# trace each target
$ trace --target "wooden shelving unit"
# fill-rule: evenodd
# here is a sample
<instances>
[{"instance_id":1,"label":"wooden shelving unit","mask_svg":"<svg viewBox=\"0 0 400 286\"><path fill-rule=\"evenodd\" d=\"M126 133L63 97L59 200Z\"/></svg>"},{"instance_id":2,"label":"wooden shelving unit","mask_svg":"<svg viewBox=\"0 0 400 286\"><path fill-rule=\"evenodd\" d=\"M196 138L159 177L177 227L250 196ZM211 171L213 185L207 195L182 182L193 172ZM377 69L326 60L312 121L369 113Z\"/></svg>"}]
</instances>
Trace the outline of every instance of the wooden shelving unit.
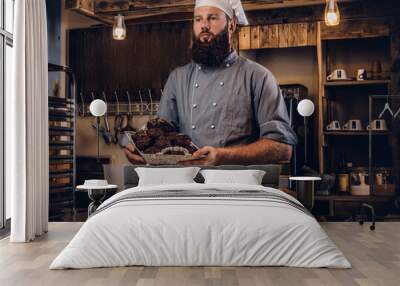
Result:
<instances>
[{"instance_id":1,"label":"wooden shelving unit","mask_svg":"<svg viewBox=\"0 0 400 286\"><path fill-rule=\"evenodd\" d=\"M358 19L343 21L338 27L328 27L322 22L317 23L317 56L319 85L317 114L318 118L318 139L319 169L321 173L335 171L326 163L338 158L327 158L327 153L331 147L330 140L359 140L370 135L383 138L391 136L391 131L370 131L366 130L360 131L332 131L326 130L326 126L333 120L339 120L342 125L350 119L362 119L364 128L368 123L368 94L388 94L390 91L391 79L377 78L360 81L354 80L330 81L326 80L327 75L337 68L345 69L348 77L355 77L356 70L360 68L369 69L373 60L379 59L385 67L385 72L391 63L391 45L390 22L377 19ZM373 28L369 27L371 21L375 24ZM365 161L365 166L369 165Z\"/></svg>"},{"instance_id":2,"label":"wooden shelving unit","mask_svg":"<svg viewBox=\"0 0 400 286\"><path fill-rule=\"evenodd\" d=\"M390 80L365 80L361 81L353 80L344 80L340 81L335 81L325 82L324 85L325 87L334 86L357 86L376 85L386 85L390 84Z\"/></svg>"},{"instance_id":3,"label":"wooden shelving unit","mask_svg":"<svg viewBox=\"0 0 400 286\"><path fill-rule=\"evenodd\" d=\"M69 75L70 83L68 95L65 97L48 96L49 116L49 221L55 221L62 220L65 208L73 209L75 206L75 168L76 170L75 158L75 83L73 75L69 68L56 65L49 64L49 72L65 72Z\"/></svg>"},{"instance_id":4,"label":"wooden shelving unit","mask_svg":"<svg viewBox=\"0 0 400 286\"><path fill-rule=\"evenodd\" d=\"M324 131L324 135L327 136L369 136L370 134L373 136L387 136L392 135L392 132L388 131L375 131L371 132L367 131Z\"/></svg>"},{"instance_id":5,"label":"wooden shelving unit","mask_svg":"<svg viewBox=\"0 0 400 286\"><path fill-rule=\"evenodd\" d=\"M381 95L390 93L392 85L389 70L393 63L393 59L397 54L396 45L399 41L392 29L396 29L395 21L389 17L362 17L340 21L340 25L333 27L326 26L323 22L297 23L258 25L241 28L238 39L238 49L258 51L260 49L315 46L317 90L315 122L317 135L316 150L319 173L332 173L336 171L338 157L342 148L348 148L350 160L358 159L353 161L354 166L362 166L368 168L369 143L370 137L382 144L388 144L393 135L391 131L369 131L365 128L369 123L369 95ZM359 211L360 202L367 202L377 207L381 206L388 207L395 194L387 196L350 196L317 196L317 203L332 204L336 207L331 209L340 216ZM352 119L361 119L363 127L363 131L330 131L325 128L329 123L328 119L333 110L337 118L330 118L329 120L339 120L342 125ZM360 81L356 80L357 69L365 69L369 72L374 70L371 66L377 59L381 61L383 68L382 73L377 72L367 80ZM335 69L345 69L351 80L341 81L327 81L327 76ZM390 154L381 156L383 160L389 161ZM329 102L336 102L328 107Z\"/></svg>"},{"instance_id":6,"label":"wooden shelving unit","mask_svg":"<svg viewBox=\"0 0 400 286\"><path fill-rule=\"evenodd\" d=\"M364 31L368 27L367 20L360 20L354 21L346 21L334 29L328 28L321 22L317 24L317 53L319 88L318 97L318 140L319 168L321 173L335 173L341 152L346 152L347 158L355 166L368 167L368 147L370 135L383 144L387 144L392 135L391 131L371 131L367 130L357 131L342 130L332 131L327 130L326 126L333 120L339 120L342 125L350 119L361 119L364 129L369 122L368 111L368 102L370 94L386 94L390 93L391 80L384 78L377 78L360 81L355 80L327 81L326 77L335 69L345 69L348 77L355 77L358 68L370 69L372 60L379 59L386 70L391 63L391 48L390 27L389 23L382 21L377 21L377 25L372 30ZM343 217L352 216L359 212L361 203L368 203L372 205L383 213L385 209L393 200L395 194L383 195L378 196L373 194L366 196L338 195L334 193L329 196L316 196L316 202L317 208L322 206L329 209L328 216L333 217Z\"/></svg>"}]
</instances>

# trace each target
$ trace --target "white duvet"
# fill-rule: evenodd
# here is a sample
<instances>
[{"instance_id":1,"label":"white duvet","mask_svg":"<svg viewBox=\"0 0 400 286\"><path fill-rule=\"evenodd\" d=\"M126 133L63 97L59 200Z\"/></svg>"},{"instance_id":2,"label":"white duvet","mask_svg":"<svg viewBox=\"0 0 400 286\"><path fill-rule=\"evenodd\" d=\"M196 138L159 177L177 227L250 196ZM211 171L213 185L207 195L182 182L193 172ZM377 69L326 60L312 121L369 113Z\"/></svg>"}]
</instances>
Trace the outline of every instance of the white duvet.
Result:
<instances>
[{"instance_id":1,"label":"white duvet","mask_svg":"<svg viewBox=\"0 0 400 286\"><path fill-rule=\"evenodd\" d=\"M105 267L136 265L155 266L279 266L349 268L350 264L313 217L288 204L251 198L207 198L187 197L183 199L170 198L124 201L113 204L116 200L133 192L180 190L203 191L211 188L219 191L230 190L261 190L281 196L293 201L298 201L278 190L261 186L230 184L194 184L189 184L137 187L128 189L113 196L100 206L103 210L89 218L72 240L51 264L49 269Z\"/></svg>"}]
</instances>

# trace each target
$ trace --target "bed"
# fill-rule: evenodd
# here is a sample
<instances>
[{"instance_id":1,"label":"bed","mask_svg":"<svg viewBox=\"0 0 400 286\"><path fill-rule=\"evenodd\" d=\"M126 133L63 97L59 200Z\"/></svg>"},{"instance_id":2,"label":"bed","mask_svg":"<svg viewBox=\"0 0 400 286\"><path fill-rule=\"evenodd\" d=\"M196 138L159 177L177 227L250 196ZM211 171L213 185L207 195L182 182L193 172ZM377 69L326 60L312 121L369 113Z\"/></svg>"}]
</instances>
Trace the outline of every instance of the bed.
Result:
<instances>
[{"instance_id":1,"label":"bed","mask_svg":"<svg viewBox=\"0 0 400 286\"><path fill-rule=\"evenodd\" d=\"M277 182L277 166L260 166L268 170L262 185L203 183L195 183L141 186L135 186L135 181L129 181L126 189L105 201L98 209L84 224L72 240L50 265L50 269L109 267L137 265L152 266L276 266L350 268L350 264L343 254L330 239L310 213L294 198L268 185L272 181ZM133 174L130 179L136 180Z\"/></svg>"}]
</instances>

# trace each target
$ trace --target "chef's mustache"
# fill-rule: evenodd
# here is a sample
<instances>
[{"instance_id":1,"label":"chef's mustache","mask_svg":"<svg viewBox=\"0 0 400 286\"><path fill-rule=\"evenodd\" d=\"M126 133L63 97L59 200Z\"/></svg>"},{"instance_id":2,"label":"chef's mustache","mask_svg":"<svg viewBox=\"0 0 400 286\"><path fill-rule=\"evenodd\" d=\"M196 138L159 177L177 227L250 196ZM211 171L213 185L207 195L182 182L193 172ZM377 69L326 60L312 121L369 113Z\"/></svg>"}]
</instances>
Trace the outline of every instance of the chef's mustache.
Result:
<instances>
[{"instance_id":1,"label":"chef's mustache","mask_svg":"<svg viewBox=\"0 0 400 286\"><path fill-rule=\"evenodd\" d=\"M216 35L210 31L210 29L206 27L204 27L198 36L197 38L196 36L197 39L201 37L202 35L206 34L211 35L214 39Z\"/></svg>"}]
</instances>

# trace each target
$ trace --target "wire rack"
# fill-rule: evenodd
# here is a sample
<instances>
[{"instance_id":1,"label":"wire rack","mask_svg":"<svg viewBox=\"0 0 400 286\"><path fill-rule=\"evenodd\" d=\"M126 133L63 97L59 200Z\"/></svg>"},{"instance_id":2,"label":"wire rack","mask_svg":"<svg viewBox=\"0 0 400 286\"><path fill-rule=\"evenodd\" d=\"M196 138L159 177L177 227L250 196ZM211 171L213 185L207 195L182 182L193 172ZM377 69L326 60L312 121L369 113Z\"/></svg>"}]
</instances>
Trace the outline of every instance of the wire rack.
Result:
<instances>
[{"instance_id":1,"label":"wire rack","mask_svg":"<svg viewBox=\"0 0 400 286\"><path fill-rule=\"evenodd\" d=\"M160 104L160 96L155 95L150 88L148 89L139 89L133 97L133 92L126 91L122 93L115 91L111 94L101 91L100 93L90 92L90 100L101 99L107 104L107 115L130 115L128 114L137 115L148 115L152 116L157 114ZM77 110L80 117L92 116L89 109L90 103L86 102L87 95L80 91L79 96L78 108ZM161 94L164 92L160 89Z\"/></svg>"}]
</instances>

